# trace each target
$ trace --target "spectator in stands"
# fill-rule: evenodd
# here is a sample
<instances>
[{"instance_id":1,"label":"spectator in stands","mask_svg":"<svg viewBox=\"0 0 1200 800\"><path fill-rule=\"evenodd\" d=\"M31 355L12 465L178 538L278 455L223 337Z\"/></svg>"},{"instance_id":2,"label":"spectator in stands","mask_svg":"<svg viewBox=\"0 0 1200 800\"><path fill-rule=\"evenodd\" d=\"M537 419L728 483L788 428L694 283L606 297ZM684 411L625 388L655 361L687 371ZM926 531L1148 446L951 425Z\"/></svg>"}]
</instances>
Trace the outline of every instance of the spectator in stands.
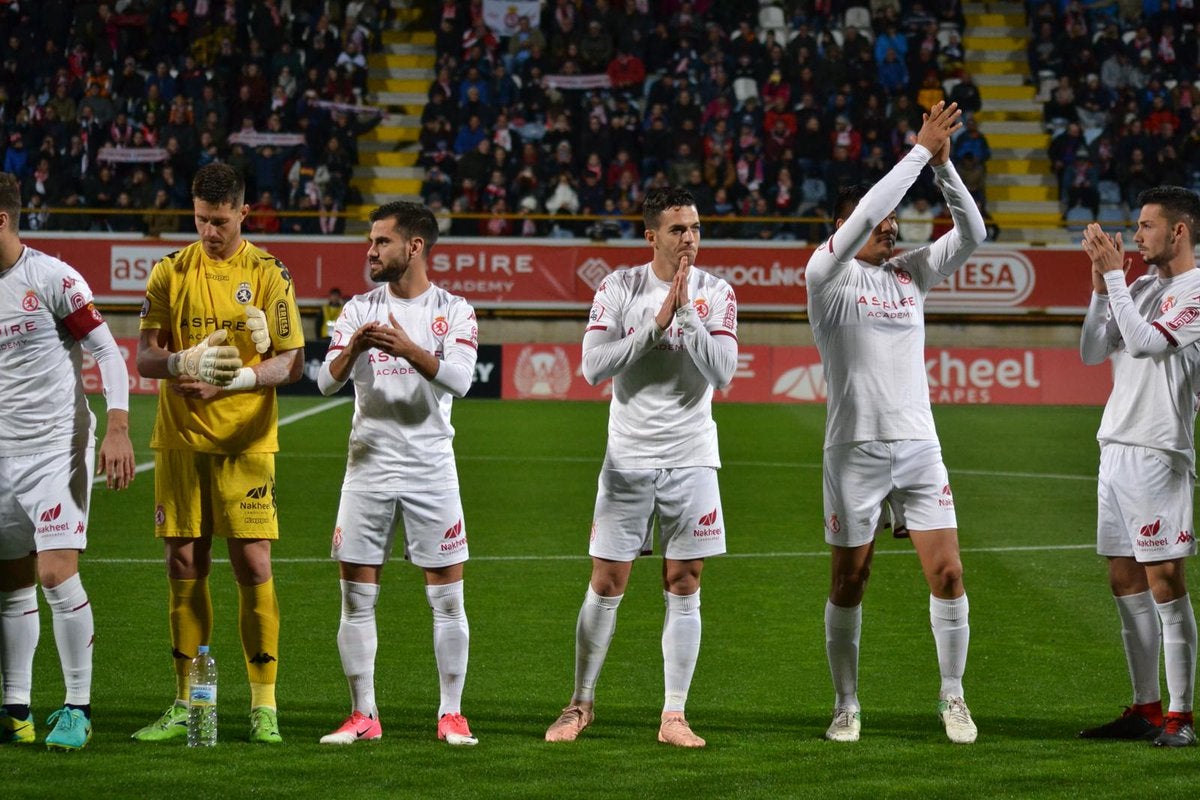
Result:
<instances>
[{"instance_id":1,"label":"spectator in stands","mask_svg":"<svg viewBox=\"0 0 1200 800\"><path fill-rule=\"evenodd\" d=\"M1087 75L1083 86L1076 95L1076 113L1082 127L1086 130L1099 130L1107 126L1109 119L1109 110L1115 101L1115 97L1108 89L1101 85L1098 74L1091 73Z\"/></svg>"},{"instance_id":2,"label":"spectator in stands","mask_svg":"<svg viewBox=\"0 0 1200 800\"><path fill-rule=\"evenodd\" d=\"M949 102L957 103L959 108L964 112L964 120L969 120L982 108L982 101L980 91L969 72L963 71L960 75L959 82L951 89L947 98Z\"/></svg>"},{"instance_id":3,"label":"spectator in stands","mask_svg":"<svg viewBox=\"0 0 1200 800\"><path fill-rule=\"evenodd\" d=\"M1071 121L1063 132L1051 140L1049 152L1053 168L1061 186L1063 186L1068 172L1073 164L1079 152L1087 153L1087 149L1081 126L1077 122Z\"/></svg>"},{"instance_id":4,"label":"spectator in stands","mask_svg":"<svg viewBox=\"0 0 1200 800\"><path fill-rule=\"evenodd\" d=\"M908 243L922 243L930 241L933 234L935 213L928 199L923 196L918 196L911 202L900 206L897 211L898 219L898 240Z\"/></svg>"},{"instance_id":5,"label":"spectator in stands","mask_svg":"<svg viewBox=\"0 0 1200 800\"><path fill-rule=\"evenodd\" d=\"M878 82L890 95L905 91L908 87L909 79L907 68L897 51L893 48L889 48L884 52L884 57L878 67Z\"/></svg>"},{"instance_id":6,"label":"spectator in stands","mask_svg":"<svg viewBox=\"0 0 1200 800\"><path fill-rule=\"evenodd\" d=\"M645 66L641 59L634 55L626 49L621 49L607 65L606 72L614 89L619 91L634 90L640 91L645 81L646 75Z\"/></svg>"},{"instance_id":7,"label":"spectator in stands","mask_svg":"<svg viewBox=\"0 0 1200 800\"><path fill-rule=\"evenodd\" d=\"M972 153L980 165L985 165L990 158L991 152L986 136L980 131L978 123L974 118L968 119L963 130L954 140L952 146L952 158L957 163L968 153Z\"/></svg>"}]
</instances>

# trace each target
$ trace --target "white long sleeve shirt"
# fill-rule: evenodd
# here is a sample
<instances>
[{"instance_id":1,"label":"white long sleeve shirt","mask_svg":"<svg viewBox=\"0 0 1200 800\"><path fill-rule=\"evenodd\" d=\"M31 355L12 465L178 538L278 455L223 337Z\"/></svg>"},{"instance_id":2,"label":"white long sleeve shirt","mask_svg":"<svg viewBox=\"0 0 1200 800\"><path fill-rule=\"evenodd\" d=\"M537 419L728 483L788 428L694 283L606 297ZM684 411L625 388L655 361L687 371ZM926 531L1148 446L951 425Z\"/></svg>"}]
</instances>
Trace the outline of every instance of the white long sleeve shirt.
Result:
<instances>
[{"instance_id":1,"label":"white long sleeve shirt","mask_svg":"<svg viewBox=\"0 0 1200 800\"><path fill-rule=\"evenodd\" d=\"M660 330L655 319L672 285L656 276L649 264L617 271L604 280L595 295L583 341L583 373L591 385L613 378L605 466L614 468L635 469L720 466L716 426L711 413L713 390L729 384L737 365L737 307L734 292L726 281L694 267L690 269L688 288L691 304L679 310L667 330Z\"/></svg>"},{"instance_id":2,"label":"white long sleeve shirt","mask_svg":"<svg viewBox=\"0 0 1200 800\"><path fill-rule=\"evenodd\" d=\"M1146 275L1138 278L1128 287L1120 270L1104 273L1108 295L1093 294L1081 335L1081 355L1085 363L1098 364L1111 356L1113 364L1113 388L1104 410L1097 438L1102 443L1117 443L1156 449L1165 452L1179 470L1195 471L1194 429L1200 385L1200 299L1200 269L1193 269L1172 278Z\"/></svg>"},{"instance_id":3,"label":"white long sleeve shirt","mask_svg":"<svg viewBox=\"0 0 1200 800\"><path fill-rule=\"evenodd\" d=\"M815 251L807 266L808 312L827 381L826 447L849 442L936 438L925 366L924 307L928 291L963 265L986 236L985 224L972 198L951 163L933 167L955 226L930 245L904 252L875 267L854 257L919 175L932 154L919 144L867 193L835 234Z\"/></svg>"},{"instance_id":4,"label":"white long sleeve shirt","mask_svg":"<svg viewBox=\"0 0 1200 800\"><path fill-rule=\"evenodd\" d=\"M345 347L356 330L371 321L390 326L392 315L415 344L434 354L441 364L433 380L426 380L407 360L370 348L353 363L348 379L354 382L356 396L344 485L345 490L415 490L440 491L458 488L451 419L453 397L463 397L471 385L477 354L477 324L475 312L466 300L433 285L416 298L404 299L393 296L385 284L346 302L335 326L332 341L318 380L324 394L333 394L346 382L333 379L329 365Z\"/></svg>"}]
</instances>

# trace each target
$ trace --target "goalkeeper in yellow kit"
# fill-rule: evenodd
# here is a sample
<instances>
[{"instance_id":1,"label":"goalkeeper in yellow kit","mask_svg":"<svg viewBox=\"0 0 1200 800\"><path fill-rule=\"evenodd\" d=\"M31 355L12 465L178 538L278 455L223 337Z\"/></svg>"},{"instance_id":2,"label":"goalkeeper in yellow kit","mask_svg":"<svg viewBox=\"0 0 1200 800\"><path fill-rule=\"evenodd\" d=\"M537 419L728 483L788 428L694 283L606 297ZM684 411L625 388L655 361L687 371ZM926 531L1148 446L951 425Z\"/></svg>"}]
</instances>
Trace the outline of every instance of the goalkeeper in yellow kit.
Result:
<instances>
[{"instance_id":1,"label":"goalkeeper in yellow kit","mask_svg":"<svg viewBox=\"0 0 1200 800\"><path fill-rule=\"evenodd\" d=\"M148 279L136 365L143 376L162 379L151 447L155 450L155 534L164 541L169 583L169 621L176 678L176 701L157 721L132 734L138 741L162 741L186 736L188 669L199 645L211 643L212 611L208 585L213 537L225 538L239 593L239 624L251 689L250 742L280 743L275 697L280 617L271 570L271 542L279 537L275 500L274 453L278 450L275 387L296 381L302 373L304 341L291 276L278 260L241 238L241 225L248 212L241 175L227 165L214 163L198 169L192 187L195 223L201 240L157 261Z\"/></svg>"}]
</instances>

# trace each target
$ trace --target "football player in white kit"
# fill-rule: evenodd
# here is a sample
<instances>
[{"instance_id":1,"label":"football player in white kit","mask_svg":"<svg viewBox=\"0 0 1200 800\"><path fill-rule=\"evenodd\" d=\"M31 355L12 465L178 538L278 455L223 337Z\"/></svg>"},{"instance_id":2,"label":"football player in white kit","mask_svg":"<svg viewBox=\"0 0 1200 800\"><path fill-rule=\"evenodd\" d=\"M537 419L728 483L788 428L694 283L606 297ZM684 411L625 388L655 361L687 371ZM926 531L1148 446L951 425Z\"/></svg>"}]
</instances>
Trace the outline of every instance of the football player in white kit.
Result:
<instances>
[{"instance_id":1,"label":"football player in white kit","mask_svg":"<svg viewBox=\"0 0 1200 800\"><path fill-rule=\"evenodd\" d=\"M329 396L353 379L356 396L348 459L332 544L332 555L340 564L342 610L337 642L352 697L352 712L340 728L319 740L326 744L348 744L382 737L374 690L374 662L378 643L375 618L381 572L391 553L397 524L404 525L404 555L424 571L427 599L433 614L433 639L441 692L436 736L452 745L477 744L460 709L468 661L469 628L464 606L463 575L468 549L453 448L452 401L470 390L477 354L477 318L471 306L463 299L433 285L428 278L428 256L438 237L437 221L427 207L407 202L392 202L372 212L368 262L372 279L383 285L347 301L337 321L330 347L317 379L322 392Z\"/></svg>"},{"instance_id":2,"label":"football player in white kit","mask_svg":"<svg viewBox=\"0 0 1200 800\"><path fill-rule=\"evenodd\" d=\"M1108 559L1110 584L1122 626L1122 636L1133 689L1133 703L1117 720L1080 732L1083 738L1152 740L1158 746L1178 747L1196 744L1192 711L1198 632L1185 580L1185 559L1196 553L1193 507L1195 476L1194 428L1200 385L1200 274L1193 251L1200 238L1200 196L1181 187L1159 187L1142 192L1137 202L1141 208L1134 240L1145 263L1154 270L1126 287L1127 261L1120 232L1113 240L1095 223L1086 228L1082 245L1091 259L1094 291L1081 336L1081 357L1086 364L1113 361L1113 388L1099 427L1100 457L1098 491L1097 552ZM1168 713L1163 717L1159 677L1160 645L1169 696Z\"/></svg>"},{"instance_id":3,"label":"football player in white kit","mask_svg":"<svg viewBox=\"0 0 1200 800\"><path fill-rule=\"evenodd\" d=\"M583 341L583 373L591 385L613 378L606 455L600 476L589 550L593 564L590 582L577 622L575 684L571 701L544 735L548 742L571 741L593 721L594 689L615 627L616 616L635 558L648 549L657 517L663 556L665 619L662 637L666 696L657 740L671 745L696 748L706 745L685 720L684 708L701 642L700 581L704 558L725 553L725 530L716 472L720 465L716 427L711 414L712 391L731 382L737 362L737 315L735 295L726 281L695 267L701 225L692 195L681 188L648 192L644 206L645 235L654 252L652 262L610 274L597 290Z\"/></svg>"},{"instance_id":4,"label":"football player in white kit","mask_svg":"<svg viewBox=\"0 0 1200 800\"><path fill-rule=\"evenodd\" d=\"M128 486L134 475L134 455L128 432L128 373L123 355L94 303L91 291L79 272L60 260L22 245L17 231L22 198L16 176L0 172L0 394L5 400L5 421L0 430L0 661L3 671L3 705L0 709L0 745L34 743L35 727L30 709L33 661L40 630L35 583L39 582L52 613L54 635L66 686L65 705L50 716L46 744L50 749L77 750L87 745L92 733L90 700L92 669L93 613L78 573L79 555L86 547L93 465L106 475L108 487L119 490ZM97 465L94 438L96 421L85 399L81 374L82 346L92 354L100 370L107 407L107 423Z\"/></svg>"},{"instance_id":5,"label":"football player in white kit","mask_svg":"<svg viewBox=\"0 0 1200 800\"><path fill-rule=\"evenodd\" d=\"M930 590L930 618L942 677L937 710L951 742L972 743L978 733L963 698L962 682L969 636L967 599L963 586L954 505L931 410L925 363L924 303L929 290L960 268L986 235L984 220L949 159L951 135L961 127L957 105L938 103L926 114L915 145L869 192L857 186L841 192L834 210L836 233L816 250L806 267L809 317L824 367L828 396L823 472L825 537L832 550L832 583L825 611L826 648L835 692L834 715L825 737L842 742L859 740L861 724L857 686L862 604L881 512L886 501L906 524ZM953 229L928 245L893 256L897 228L895 208L927 163L932 167L954 222Z\"/></svg>"}]
</instances>

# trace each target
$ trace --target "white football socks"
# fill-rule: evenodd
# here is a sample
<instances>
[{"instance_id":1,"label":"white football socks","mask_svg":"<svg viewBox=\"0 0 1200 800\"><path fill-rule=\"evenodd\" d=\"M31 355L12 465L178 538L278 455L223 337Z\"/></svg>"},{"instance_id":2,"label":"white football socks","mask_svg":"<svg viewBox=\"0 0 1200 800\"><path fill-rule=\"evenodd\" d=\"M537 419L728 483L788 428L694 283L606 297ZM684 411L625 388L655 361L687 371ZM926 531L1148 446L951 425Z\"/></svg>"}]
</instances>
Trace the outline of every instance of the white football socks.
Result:
<instances>
[{"instance_id":1,"label":"white football socks","mask_svg":"<svg viewBox=\"0 0 1200 800\"><path fill-rule=\"evenodd\" d=\"M617 609L624 595L601 597L589 585L577 620L576 637L576 662L573 701L590 703L594 701L595 687L615 629Z\"/></svg>"},{"instance_id":2,"label":"white football socks","mask_svg":"<svg viewBox=\"0 0 1200 800\"><path fill-rule=\"evenodd\" d=\"M1121 632L1133 693L1133 705L1139 705L1160 702L1159 656L1162 639L1162 629L1151 591L1147 590L1136 594L1114 597L1121 623Z\"/></svg>"},{"instance_id":3,"label":"white football socks","mask_svg":"<svg viewBox=\"0 0 1200 800\"><path fill-rule=\"evenodd\" d=\"M665 691L664 712L683 712L698 656L701 638L700 590L690 595L675 595L664 591L665 613L662 641Z\"/></svg>"},{"instance_id":4,"label":"white football socks","mask_svg":"<svg viewBox=\"0 0 1200 800\"><path fill-rule=\"evenodd\" d=\"M40 633L37 597L35 585L8 592L0 592L0 665L3 681L3 705L30 705L33 661Z\"/></svg>"},{"instance_id":5,"label":"white football socks","mask_svg":"<svg viewBox=\"0 0 1200 800\"><path fill-rule=\"evenodd\" d=\"M940 697L963 697L962 679L964 674L970 636L968 616L969 604L966 595L951 599L941 599L930 594L930 618L939 664L941 679Z\"/></svg>"},{"instance_id":6,"label":"white football socks","mask_svg":"<svg viewBox=\"0 0 1200 800\"><path fill-rule=\"evenodd\" d=\"M376 714L374 679L374 668L378 642L375 612L380 590L377 584L340 580L342 600L341 615L337 637L338 648L344 672L347 678L352 697L353 709L369 716Z\"/></svg>"},{"instance_id":7,"label":"white football socks","mask_svg":"<svg viewBox=\"0 0 1200 800\"><path fill-rule=\"evenodd\" d=\"M86 705L90 703L92 668L92 646L94 638L94 627L93 614L88 597L82 585L79 574L77 572L54 588L43 586L43 593L51 609L54 634L66 688L65 704Z\"/></svg>"},{"instance_id":8,"label":"white football socks","mask_svg":"<svg viewBox=\"0 0 1200 800\"><path fill-rule=\"evenodd\" d=\"M426 586L427 598L433 614L433 638L435 655L439 674L440 694L439 718L446 713L461 713L461 699L467 670L469 646L469 626L465 611L463 593L463 580L451 584Z\"/></svg>"},{"instance_id":9,"label":"white football socks","mask_svg":"<svg viewBox=\"0 0 1200 800\"><path fill-rule=\"evenodd\" d=\"M825 611L825 625L827 657L835 693L835 708L842 707L857 711L861 709L857 696L858 664L862 617L862 603L852 607L840 607L827 600Z\"/></svg>"},{"instance_id":10,"label":"white football socks","mask_svg":"<svg viewBox=\"0 0 1200 800\"><path fill-rule=\"evenodd\" d=\"M1197 652L1197 626L1189 595L1185 595L1166 604L1157 604L1158 614L1161 620L1164 660L1170 712L1192 712Z\"/></svg>"}]
</instances>

